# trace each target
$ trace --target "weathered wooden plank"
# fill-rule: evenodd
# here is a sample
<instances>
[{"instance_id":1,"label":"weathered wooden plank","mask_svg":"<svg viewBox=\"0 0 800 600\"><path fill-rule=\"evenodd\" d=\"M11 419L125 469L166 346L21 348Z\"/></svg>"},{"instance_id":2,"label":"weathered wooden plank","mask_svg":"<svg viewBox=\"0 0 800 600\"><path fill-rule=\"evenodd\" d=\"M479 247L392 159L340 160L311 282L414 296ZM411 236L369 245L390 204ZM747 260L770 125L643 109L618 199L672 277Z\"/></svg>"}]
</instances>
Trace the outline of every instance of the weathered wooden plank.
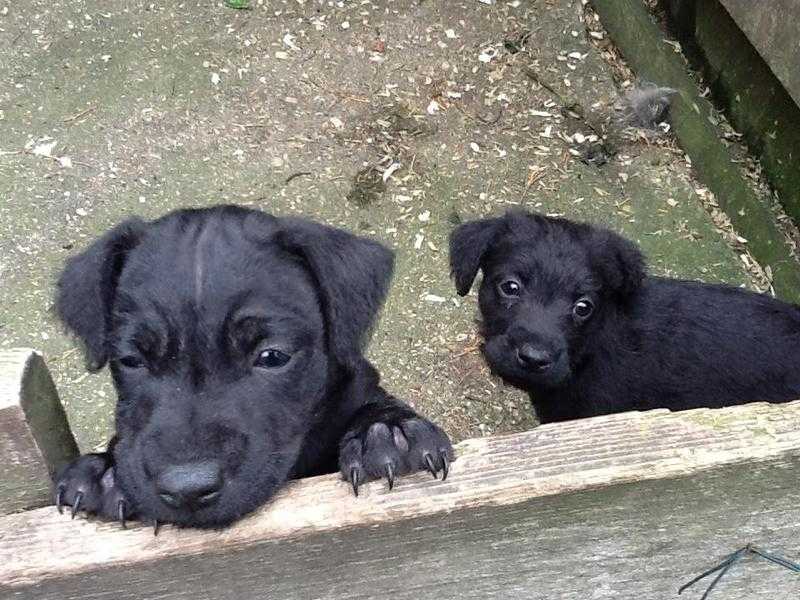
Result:
<instances>
[{"instance_id":1,"label":"weathered wooden plank","mask_svg":"<svg viewBox=\"0 0 800 600\"><path fill-rule=\"evenodd\" d=\"M683 577L750 540L790 553L800 518L795 494L800 453L800 402L781 405L756 404L714 411L630 413L544 426L523 434L471 440L459 444L450 479L437 483L424 474L402 479L391 493L381 482L367 485L358 499L334 475L291 483L267 508L224 531L193 531L164 527L156 538L145 526L123 531L117 525L59 516L53 508L0 517L0 583L11 597L185 598L244 597L233 592L248 589L259 597L346 598L368 597L371 584L402 598L442 596L444 583L465 579L459 593L465 597L557 597L558 584L571 592L560 597L619 597L660 598ZM771 590L800 581L769 573ZM756 597L766 598L755 581L741 584ZM646 587L651 578L659 582L652 596Z\"/></svg>"},{"instance_id":2,"label":"weathered wooden plank","mask_svg":"<svg viewBox=\"0 0 800 600\"><path fill-rule=\"evenodd\" d=\"M290 600L390 598L394 600L502 599L539 600L571 599L662 600L675 597L679 586L749 540L799 560L797 486L798 462L742 464L675 479L647 481L531 500L509 506L468 509L387 523L377 527L358 527L271 542L267 541L235 550L152 560L11 588L0 597L24 600L132 600L151 598L174 600L237 600L254 598ZM727 575L711 598L730 600L769 600L796 598L800 590L800 575L749 558ZM699 587L681 597L697 600L705 587Z\"/></svg>"},{"instance_id":3,"label":"weathered wooden plank","mask_svg":"<svg viewBox=\"0 0 800 600\"><path fill-rule=\"evenodd\" d=\"M758 156L767 178L790 217L800 222L800 95L800 70L795 67L800 61L800 44L795 44L800 16L800 4L795 0L703 0L667 0L664 4L670 11L674 28L696 65L702 67L704 80L708 83L717 101L721 103L733 127L742 134L750 149ZM794 9L794 23L788 18ZM794 98L789 94L794 87Z\"/></svg>"},{"instance_id":4,"label":"weathered wooden plank","mask_svg":"<svg viewBox=\"0 0 800 600\"><path fill-rule=\"evenodd\" d=\"M796 0L761 0L757 2L750 0L720 0L720 1L792 96L797 104L800 105L800 70L797 65L800 61L800 44L798 44L798 27L800 27L800 6Z\"/></svg>"},{"instance_id":5,"label":"weathered wooden plank","mask_svg":"<svg viewBox=\"0 0 800 600\"><path fill-rule=\"evenodd\" d=\"M53 382L42 357L36 351L27 349L16 349L0 352L0 480L0 515L16 511L48 504L50 500L50 480L54 471L77 455L78 449L70 430Z\"/></svg>"}]
</instances>

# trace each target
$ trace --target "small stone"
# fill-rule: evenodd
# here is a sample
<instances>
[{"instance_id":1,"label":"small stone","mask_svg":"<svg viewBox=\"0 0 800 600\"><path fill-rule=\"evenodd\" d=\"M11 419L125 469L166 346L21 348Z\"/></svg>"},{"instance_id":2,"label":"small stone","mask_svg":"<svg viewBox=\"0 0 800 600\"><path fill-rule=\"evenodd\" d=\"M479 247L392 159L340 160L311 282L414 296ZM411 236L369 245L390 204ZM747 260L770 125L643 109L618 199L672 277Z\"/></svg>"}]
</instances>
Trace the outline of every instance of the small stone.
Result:
<instances>
[{"instance_id":1,"label":"small stone","mask_svg":"<svg viewBox=\"0 0 800 600\"><path fill-rule=\"evenodd\" d=\"M498 54L497 50L493 47L490 47L483 50L478 56L478 60L483 63L488 63L492 61Z\"/></svg>"},{"instance_id":2,"label":"small stone","mask_svg":"<svg viewBox=\"0 0 800 600\"><path fill-rule=\"evenodd\" d=\"M298 50L298 47L294 43L295 36L290 33L287 33L283 36L282 40L284 44L291 49Z\"/></svg>"}]
</instances>

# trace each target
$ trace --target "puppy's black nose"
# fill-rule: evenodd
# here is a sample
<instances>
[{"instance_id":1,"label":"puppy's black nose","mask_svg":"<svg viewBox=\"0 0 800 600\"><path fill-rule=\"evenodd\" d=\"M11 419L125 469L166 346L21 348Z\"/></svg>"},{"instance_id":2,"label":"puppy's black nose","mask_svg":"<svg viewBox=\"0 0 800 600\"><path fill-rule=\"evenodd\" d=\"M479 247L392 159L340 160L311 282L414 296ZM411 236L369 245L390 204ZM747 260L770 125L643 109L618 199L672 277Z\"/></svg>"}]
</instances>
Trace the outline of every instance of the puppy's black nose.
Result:
<instances>
[{"instance_id":1,"label":"puppy's black nose","mask_svg":"<svg viewBox=\"0 0 800 600\"><path fill-rule=\"evenodd\" d=\"M178 508L186 506L199 507L206 506L216 501L219 496L223 483L222 471L219 464L215 461L204 461L174 465L167 468L157 477L156 486L159 496L164 503L173 508Z\"/></svg>"},{"instance_id":2,"label":"puppy's black nose","mask_svg":"<svg viewBox=\"0 0 800 600\"><path fill-rule=\"evenodd\" d=\"M522 366L539 372L543 372L549 369L553 365L554 361L553 354L548 351L536 348L529 344L524 344L517 349L517 360Z\"/></svg>"}]
</instances>

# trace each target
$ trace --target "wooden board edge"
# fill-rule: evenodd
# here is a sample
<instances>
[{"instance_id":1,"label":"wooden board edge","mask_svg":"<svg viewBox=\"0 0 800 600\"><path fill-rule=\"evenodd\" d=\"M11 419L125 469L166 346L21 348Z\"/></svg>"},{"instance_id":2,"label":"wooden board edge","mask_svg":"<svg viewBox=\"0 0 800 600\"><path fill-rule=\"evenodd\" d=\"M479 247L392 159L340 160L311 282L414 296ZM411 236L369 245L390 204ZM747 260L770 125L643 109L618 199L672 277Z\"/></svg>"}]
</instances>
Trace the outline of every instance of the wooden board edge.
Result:
<instances>
[{"instance_id":1,"label":"wooden board edge","mask_svg":"<svg viewBox=\"0 0 800 600\"><path fill-rule=\"evenodd\" d=\"M50 507L0 518L0 585L26 585L48 578L173 557L232 550L264 542L347 528L370 526L473 508L510 505L541 497L595 489L632 482L685 476L748 461L781 461L789 455L800 455L800 401L781 405L755 404L715 410L703 409L674 413L665 410L623 414L543 426L526 433L467 440L456 446L457 457L447 482L434 481L425 473L401 479L391 493L383 482L369 483L358 498L334 474L290 483L261 511L222 531L179 529L165 526L156 538L150 528L136 525L125 531L115 524L83 519L70 520Z\"/></svg>"},{"instance_id":2,"label":"wooden board edge","mask_svg":"<svg viewBox=\"0 0 800 600\"><path fill-rule=\"evenodd\" d=\"M25 363L20 390L22 407L34 438L51 477L63 466L79 456L78 446L70 428L65 410L58 394L56 387L43 356L40 352L32 350Z\"/></svg>"},{"instance_id":3,"label":"wooden board edge","mask_svg":"<svg viewBox=\"0 0 800 600\"><path fill-rule=\"evenodd\" d=\"M51 476L63 465L77 456L78 450L55 386L41 353L29 348L0 349L0 456L4 457L0 469L0 478L4 480L0 488L0 515L47 505L51 501Z\"/></svg>"}]
</instances>

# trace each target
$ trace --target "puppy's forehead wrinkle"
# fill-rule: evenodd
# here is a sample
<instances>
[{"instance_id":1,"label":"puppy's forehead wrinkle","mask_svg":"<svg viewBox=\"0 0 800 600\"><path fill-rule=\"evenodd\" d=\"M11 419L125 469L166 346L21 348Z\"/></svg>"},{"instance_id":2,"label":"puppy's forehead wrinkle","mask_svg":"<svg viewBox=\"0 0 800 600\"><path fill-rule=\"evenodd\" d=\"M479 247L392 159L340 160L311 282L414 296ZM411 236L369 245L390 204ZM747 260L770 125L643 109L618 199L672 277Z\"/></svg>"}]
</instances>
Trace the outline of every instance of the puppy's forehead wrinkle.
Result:
<instances>
[{"instance_id":1,"label":"puppy's forehead wrinkle","mask_svg":"<svg viewBox=\"0 0 800 600\"><path fill-rule=\"evenodd\" d=\"M193 235L186 236L190 243L194 245L193 251L186 254L193 257L194 291L195 304L199 307L203 305L204 288L211 287L207 277L215 273L224 272L226 267L232 268L237 259L237 254L234 249L237 241L242 239L240 232L233 231L228 223L215 219L206 219L199 222Z\"/></svg>"},{"instance_id":2,"label":"puppy's forehead wrinkle","mask_svg":"<svg viewBox=\"0 0 800 600\"><path fill-rule=\"evenodd\" d=\"M195 302L197 306L201 306L202 302L202 292L205 263L205 256L204 256L213 225L214 221L207 221L199 225L199 232L196 238L194 256L194 278Z\"/></svg>"},{"instance_id":3,"label":"puppy's forehead wrinkle","mask_svg":"<svg viewBox=\"0 0 800 600\"><path fill-rule=\"evenodd\" d=\"M495 283L507 276L519 277L529 293L539 296L542 301L550 302L555 298L580 294L596 291L599 285L591 270L589 260L584 248L578 243L569 243L565 244L552 236L545 236L541 239L515 238L497 247L490 260L489 270Z\"/></svg>"},{"instance_id":4,"label":"puppy's forehead wrinkle","mask_svg":"<svg viewBox=\"0 0 800 600\"><path fill-rule=\"evenodd\" d=\"M297 313L293 314L281 313L260 314L244 313L233 317L225 327L227 338L241 351L250 352L256 349L256 345L267 339L273 342L277 341L278 346L288 344L285 350L294 345L301 346L310 345L314 337L314 330L308 325L308 319Z\"/></svg>"},{"instance_id":5,"label":"puppy's forehead wrinkle","mask_svg":"<svg viewBox=\"0 0 800 600\"><path fill-rule=\"evenodd\" d=\"M136 348L134 337L138 325L151 322L154 330L146 336L155 359L165 361L170 357L177 357L178 363L169 358L171 366L191 364L198 381L226 360L231 349L251 348L266 338L290 349L307 346L315 340L314 331L324 330L323 318L313 283L306 269L274 242L273 224L264 231L258 222L244 223L227 218L196 218L161 222L130 255L126 270L121 275L123 295L115 305L115 326L119 326L115 335L123 348ZM232 325L240 316L247 314L270 318L270 328L250 329L251 335L240 334Z\"/></svg>"}]
</instances>

